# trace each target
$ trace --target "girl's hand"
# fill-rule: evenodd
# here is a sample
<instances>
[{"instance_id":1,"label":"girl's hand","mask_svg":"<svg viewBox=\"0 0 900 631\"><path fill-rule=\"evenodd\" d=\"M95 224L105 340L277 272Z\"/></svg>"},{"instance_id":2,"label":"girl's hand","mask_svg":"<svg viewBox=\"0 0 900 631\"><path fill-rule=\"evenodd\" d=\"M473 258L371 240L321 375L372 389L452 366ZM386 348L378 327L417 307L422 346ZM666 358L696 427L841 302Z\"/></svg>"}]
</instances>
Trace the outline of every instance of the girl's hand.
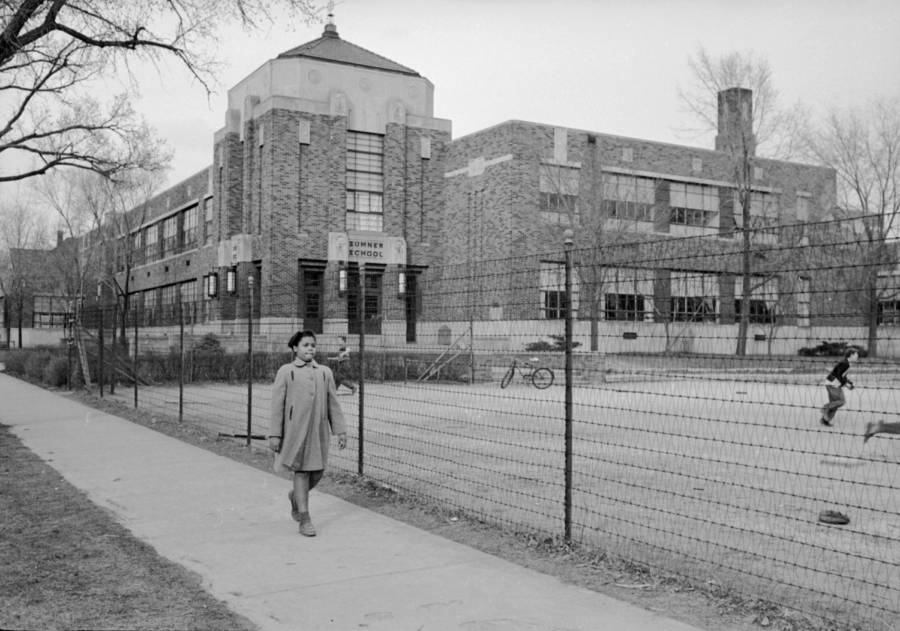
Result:
<instances>
[{"instance_id":1,"label":"girl's hand","mask_svg":"<svg viewBox=\"0 0 900 631\"><path fill-rule=\"evenodd\" d=\"M282 444L282 437L269 437L269 449L276 453L280 452Z\"/></svg>"},{"instance_id":2,"label":"girl's hand","mask_svg":"<svg viewBox=\"0 0 900 631\"><path fill-rule=\"evenodd\" d=\"M341 450L345 449L347 445L347 437L345 433L343 433L338 435L338 445Z\"/></svg>"}]
</instances>

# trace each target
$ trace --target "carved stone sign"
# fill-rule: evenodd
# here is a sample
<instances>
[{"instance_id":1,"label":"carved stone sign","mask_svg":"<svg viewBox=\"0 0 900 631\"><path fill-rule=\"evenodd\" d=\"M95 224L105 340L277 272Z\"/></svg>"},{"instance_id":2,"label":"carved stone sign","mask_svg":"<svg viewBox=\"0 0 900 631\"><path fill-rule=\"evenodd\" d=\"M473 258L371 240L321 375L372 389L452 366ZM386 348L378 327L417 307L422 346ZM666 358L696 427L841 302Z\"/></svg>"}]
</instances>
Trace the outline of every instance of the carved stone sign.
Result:
<instances>
[{"instance_id":1,"label":"carved stone sign","mask_svg":"<svg viewBox=\"0 0 900 631\"><path fill-rule=\"evenodd\" d=\"M406 263L406 244L402 237L382 235L365 232L351 232L345 233L329 232L328 260L363 263L375 263L397 265L402 265Z\"/></svg>"}]
</instances>

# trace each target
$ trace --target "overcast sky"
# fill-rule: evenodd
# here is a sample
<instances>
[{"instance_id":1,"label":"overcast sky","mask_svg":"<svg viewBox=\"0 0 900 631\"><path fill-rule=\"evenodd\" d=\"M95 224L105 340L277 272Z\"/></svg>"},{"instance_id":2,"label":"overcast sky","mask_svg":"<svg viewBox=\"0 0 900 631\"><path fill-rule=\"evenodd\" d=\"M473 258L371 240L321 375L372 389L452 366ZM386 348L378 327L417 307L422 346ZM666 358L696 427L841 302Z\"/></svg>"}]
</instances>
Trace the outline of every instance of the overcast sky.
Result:
<instances>
[{"instance_id":1,"label":"overcast sky","mask_svg":"<svg viewBox=\"0 0 900 631\"><path fill-rule=\"evenodd\" d=\"M769 61L784 105L800 101L814 109L861 104L874 95L900 92L900 1L884 0L342 0L335 5L335 20L340 37L418 71L435 85L434 115L452 121L454 138L513 118L659 141L709 146L712 140L686 136L682 130L692 123L678 101L678 88L689 85L688 56L701 45L712 55L751 50ZM218 92L210 97L174 64L163 68L163 77L157 71L137 68L142 95L135 105L175 151L169 183L179 181L211 164L213 133L224 125L227 88L279 53L321 36L323 25L290 24L282 20L274 27L250 35L237 28L222 33L220 44L221 71Z\"/></svg>"}]
</instances>

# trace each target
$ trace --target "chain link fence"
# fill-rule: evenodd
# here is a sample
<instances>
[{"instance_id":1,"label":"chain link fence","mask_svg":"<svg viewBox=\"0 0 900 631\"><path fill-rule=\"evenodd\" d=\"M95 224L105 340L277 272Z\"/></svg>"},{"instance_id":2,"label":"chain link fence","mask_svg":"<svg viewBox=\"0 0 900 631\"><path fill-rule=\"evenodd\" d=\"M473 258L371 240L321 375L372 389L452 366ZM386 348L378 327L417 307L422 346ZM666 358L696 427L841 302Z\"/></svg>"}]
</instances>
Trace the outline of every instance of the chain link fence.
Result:
<instances>
[{"instance_id":1,"label":"chain link fence","mask_svg":"<svg viewBox=\"0 0 900 631\"><path fill-rule=\"evenodd\" d=\"M277 368L292 359L286 342L297 329L313 328L318 334L318 362L331 366L344 383L338 392L350 429L348 450L334 453L331 465L505 528L563 538L630 561L776 603L824 621L887 629L900 617L900 444L889 432L862 441L869 423L898 423L899 304L894 241L861 242L855 224L836 223L756 234L751 248L740 238L705 237L604 243L593 249L568 248L515 258L410 270L395 279L387 269L349 266L333 272L347 277L312 280L347 284L316 317L309 317L315 285L299 271L264 280L262 295L237 295L233 318L222 319L213 299L136 306L123 316L110 308L86 314L83 321L95 378L101 378L106 394L143 410L168 414L264 449L268 429L270 387ZM819 423L828 396L822 382L850 346L862 356L849 373L855 385L830 427ZM823 510L843 513L850 522L838 526L819 520ZM345 336L352 355L346 362L335 360ZM97 339L105 339L101 363Z\"/></svg>"}]
</instances>

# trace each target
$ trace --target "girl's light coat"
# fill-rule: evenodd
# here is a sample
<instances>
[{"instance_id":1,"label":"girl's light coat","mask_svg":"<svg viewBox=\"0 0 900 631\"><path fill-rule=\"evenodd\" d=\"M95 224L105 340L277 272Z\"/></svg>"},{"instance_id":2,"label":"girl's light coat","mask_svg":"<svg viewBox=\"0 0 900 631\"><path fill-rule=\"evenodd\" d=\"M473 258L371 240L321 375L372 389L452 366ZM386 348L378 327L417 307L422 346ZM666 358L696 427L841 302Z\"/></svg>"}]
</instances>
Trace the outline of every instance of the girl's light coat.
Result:
<instances>
[{"instance_id":1,"label":"girl's light coat","mask_svg":"<svg viewBox=\"0 0 900 631\"><path fill-rule=\"evenodd\" d=\"M331 369L312 360L305 364L299 360L284 365L278 370L273 387L269 436L282 436L282 448L273 461L275 470L308 471L325 470L330 444L330 435L346 433L346 425L337 397L335 383Z\"/></svg>"}]
</instances>

